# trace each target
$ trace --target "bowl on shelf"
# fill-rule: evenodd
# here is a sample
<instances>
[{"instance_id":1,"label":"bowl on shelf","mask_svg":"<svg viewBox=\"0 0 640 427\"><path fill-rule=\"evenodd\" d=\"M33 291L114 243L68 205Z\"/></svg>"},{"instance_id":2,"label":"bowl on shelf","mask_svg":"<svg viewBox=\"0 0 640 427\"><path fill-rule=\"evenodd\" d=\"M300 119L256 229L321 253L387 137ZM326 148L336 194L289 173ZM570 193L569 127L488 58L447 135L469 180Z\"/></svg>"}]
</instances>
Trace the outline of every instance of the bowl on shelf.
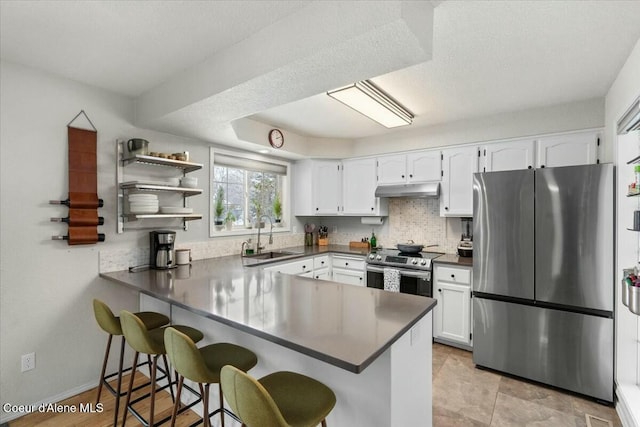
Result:
<instances>
[{"instance_id":1,"label":"bowl on shelf","mask_svg":"<svg viewBox=\"0 0 640 427\"><path fill-rule=\"evenodd\" d=\"M182 187L192 188L196 188L197 187L198 179L195 177L186 176L182 178L181 177L180 184Z\"/></svg>"},{"instance_id":2,"label":"bowl on shelf","mask_svg":"<svg viewBox=\"0 0 640 427\"><path fill-rule=\"evenodd\" d=\"M133 214L154 214L158 212L158 207L159 206L155 205L135 204L131 203L129 207L129 212Z\"/></svg>"}]
</instances>

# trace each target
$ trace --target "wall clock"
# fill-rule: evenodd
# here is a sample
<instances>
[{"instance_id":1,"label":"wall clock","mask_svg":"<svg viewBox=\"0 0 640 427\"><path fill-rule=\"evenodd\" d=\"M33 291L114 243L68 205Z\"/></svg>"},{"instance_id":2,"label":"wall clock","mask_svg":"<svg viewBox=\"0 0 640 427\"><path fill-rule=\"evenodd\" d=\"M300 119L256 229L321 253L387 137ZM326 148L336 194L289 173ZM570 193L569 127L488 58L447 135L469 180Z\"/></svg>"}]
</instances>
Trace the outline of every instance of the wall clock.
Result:
<instances>
[{"instance_id":1,"label":"wall clock","mask_svg":"<svg viewBox=\"0 0 640 427\"><path fill-rule=\"evenodd\" d=\"M272 147L277 149L281 148L284 144L284 137L282 132L278 129L273 129L269 131L269 142Z\"/></svg>"}]
</instances>

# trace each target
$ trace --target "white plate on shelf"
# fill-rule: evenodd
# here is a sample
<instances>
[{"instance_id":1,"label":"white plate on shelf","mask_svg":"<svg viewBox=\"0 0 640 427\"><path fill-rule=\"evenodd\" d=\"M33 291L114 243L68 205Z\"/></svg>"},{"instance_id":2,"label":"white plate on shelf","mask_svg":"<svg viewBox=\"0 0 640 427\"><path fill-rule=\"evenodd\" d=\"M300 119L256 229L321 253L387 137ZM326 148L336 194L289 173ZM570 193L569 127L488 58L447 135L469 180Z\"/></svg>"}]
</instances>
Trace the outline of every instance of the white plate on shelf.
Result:
<instances>
[{"instance_id":1,"label":"white plate on shelf","mask_svg":"<svg viewBox=\"0 0 640 427\"><path fill-rule=\"evenodd\" d=\"M158 207L156 206L130 206L129 210L131 214L154 214L158 212Z\"/></svg>"},{"instance_id":2,"label":"white plate on shelf","mask_svg":"<svg viewBox=\"0 0 640 427\"><path fill-rule=\"evenodd\" d=\"M181 207L161 206L160 209L160 213L169 214L189 214L193 213L193 208Z\"/></svg>"},{"instance_id":3,"label":"white plate on shelf","mask_svg":"<svg viewBox=\"0 0 640 427\"><path fill-rule=\"evenodd\" d=\"M128 200L131 201L156 201L156 203L158 199L157 195L136 194L132 194L128 196Z\"/></svg>"}]
</instances>

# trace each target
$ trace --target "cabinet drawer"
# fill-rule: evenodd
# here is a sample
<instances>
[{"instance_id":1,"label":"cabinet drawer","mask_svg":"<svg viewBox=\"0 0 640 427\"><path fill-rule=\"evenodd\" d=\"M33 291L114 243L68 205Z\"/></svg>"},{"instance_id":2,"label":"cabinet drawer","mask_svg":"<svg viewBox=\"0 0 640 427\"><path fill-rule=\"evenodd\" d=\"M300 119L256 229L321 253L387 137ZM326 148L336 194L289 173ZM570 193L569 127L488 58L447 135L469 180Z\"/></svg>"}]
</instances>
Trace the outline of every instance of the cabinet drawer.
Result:
<instances>
[{"instance_id":1,"label":"cabinet drawer","mask_svg":"<svg viewBox=\"0 0 640 427\"><path fill-rule=\"evenodd\" d=\"M323 256L318 256L314 258L313 265L314 270L316 270L322 268L328 268L329 266L329 258L328 254Z\"/></svg>"},{"instance_id":2,"label":"cabinet drawer","mask_svg":"<svg viewBox=\"0 0 640 427\"><path fill-rule=\"evenodd\" d=\"M313 267L313 259L309 258L289 263L286 263L265 268L266 271L276 271L285 274L299 274L308 272L312 271Z\"/></svg>"},{"instance_id":3,"label":"cabinet drawer","mask_svg":"<svg viewBox=\"0 0 640 427\"><path fill-rule=\"evenodd\" d=\"M364 259L360 258L352 257L338 256L334 255L332 259L332 268L338 268L354 270L364 271L365 263Z\"/></svg>"},{"instance_id":4,"label":"cabinet drawer","mask_svg":"<svg viewBox=\"0 0 640 427\"><path fill-rule=\"evenodd\" d=\"M445 281L455 283L471 285L471 271L469 268L465 268L447 267L436 265L435 268L435 281Z\"/></svg>"}]
</instances>

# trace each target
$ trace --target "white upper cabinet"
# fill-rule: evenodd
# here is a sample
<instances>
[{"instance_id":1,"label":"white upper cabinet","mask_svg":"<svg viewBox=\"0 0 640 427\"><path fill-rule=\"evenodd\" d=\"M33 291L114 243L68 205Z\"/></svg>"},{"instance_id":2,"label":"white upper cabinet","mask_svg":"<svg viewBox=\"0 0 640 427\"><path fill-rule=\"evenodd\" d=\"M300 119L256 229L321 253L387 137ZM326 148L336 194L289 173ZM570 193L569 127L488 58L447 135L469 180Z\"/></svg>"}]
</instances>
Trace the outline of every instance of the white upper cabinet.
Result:
<instances>
[{"instance_id":1,"label":"white upper cabinet","mask_svg":"<svg viewBox=\"0 0 640 427\"><path fill-rule=\"evenodd\" d=\"M341 162L333 160L305 160L295 163L292 183L293 193L292 200L294 207L294 215L299 216L326 215L336 215L340 212L342 199L342 179Z\"/></svg>"},{"instance_id":2,"label":"white upper cabinet","mask_svg":"<svg viewBox=\"0 0 640 427\"><path fill-rule=\"evenodd\" d=\"M552 167L594 164L598 163L598 149L601 131L592 131L576 132L539 138L537 142L537 162L536 167Z\"/></svg>"},{"instance_id":3,"label":"white upper cabinet","mask_svg":"<svg viewBox=\"0 0 640 427\"><path fill-rule=\"evenodd\" d=\"M434 181L440 181L441 177L441 155L440 150L427 150L422 151L396 155L384 156L378 158L378 185L399 185L409 183L418 183Z\"/></svg>"},{"instance_id":4,"label":"white upper cabinet","mask_svg":"<svg viewBox=\"0 0 640 427\"><path fill-rule=\"evenodd\" d=\"M441 154L440 150L431 150L427 151L416 152L407 154L407 160L408 182L417 183L436 181L441 181Z\"/></svg>"},{"instance_id":5,"label":"white upper cabinet","mask_svg":"<svg viewBox=\"0 0 640 427\"><path fill-rule=\"evenodd\" d=\"M366 159L343 160L342 164L343 188L343 204L342 213L346 215L366 215L383 216L388 214L388 204L386 199L375 198L376 180L376 158L364 158Z\"/></svg>"},{"instance_id":6,"label":"white upper cabinet","mask_svg":"<svg viewBox=\"0 0 640 427\"><path fill-rule=\"evenodd\" d=\"M483 172L490 172L514 170L525 169L530 169L535 167L535 140L531 139L518 140L505 142L491 143L482 147L482 160L483 164L482 169Z\"/></svg>"},{"instance_id":7,"label":"white upper cabinet","mask_svg":"<svg viewBox=\"0 0 640 427\"><path fill-rule=\"evenodd\" d=\"M380 157L377 159L378 163L377 170L377 185L394 185L406 183L407 177L407 162L405 153L398 155L393 155Z\"/></svg>"},{"instance_id":8,"label":"white upper cabinet","mask_svg":"<svg viewBox=\"0 0 640 427\"><path fill-rule=\"evenodd\" d=\"M339 161L319 161L313 163L313 186L314 214L331 214L335 215L339 213L341 207L342 195L342 175Z\"/></svg>"},{"instance_id":9,"label":"white upper cabinet","mask_svg":"<svg viewBox=\"0 0 640 427\"><path fill-rule=\"evenodd\" d=\"M442 193L440 199L440 216L469 217L473 215L473 173L478 172L479 146L465 146L456 148L442 150Z\"/></svg>"}]
</instances>

